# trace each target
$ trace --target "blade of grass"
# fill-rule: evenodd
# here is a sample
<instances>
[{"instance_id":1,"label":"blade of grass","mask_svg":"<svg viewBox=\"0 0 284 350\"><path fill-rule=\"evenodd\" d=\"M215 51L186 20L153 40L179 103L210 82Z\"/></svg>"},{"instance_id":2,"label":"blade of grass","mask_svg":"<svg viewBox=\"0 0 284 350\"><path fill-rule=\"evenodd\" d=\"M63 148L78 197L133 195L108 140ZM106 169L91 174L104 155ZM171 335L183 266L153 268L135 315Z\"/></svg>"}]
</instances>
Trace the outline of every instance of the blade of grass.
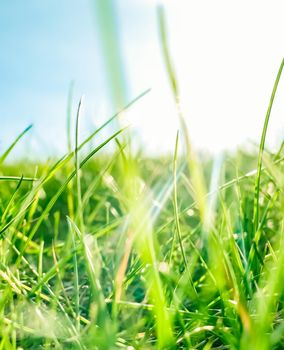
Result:
<instances>
[{"instance_id":1,"label":"blade of grass","mask_svg":"<svg viewBox=\"0 0 284 350\"><path fill-rule=\"evenodd\" d=\"M259 201L260 189L260 185L262 166L263 154L264 150L267 131L271 113L275 97L284 66L284 58L280 65L276 78L271 95L270 100L265 119L262 131L261 140L259 148L258 160L256 177L255 182L254 210L253 214L254 232L256 232L258 228L259 222Z\"/></svg>"},{"instance_id":2,"label":"blade of grass","mask_svg":"<svg viewBox=\"0 0 284 350\"><path fill-rule=\"evenodd\" d=\"M174 170L173 168L174 174L174 211L175 215L176 229L179 243L182 256L185 268L187 268L187 262L183 245L182 240L181 230L179 221L179 217L178 212L179 212L178 207L177 188L177 164L178 150L179 134L177 131L176 139L174 155Z\"/></svg>"},{"instance_id":3,"label":"blade of grass","mask_svg":"<svg viewBox=\"0 0 284 350\"><path fill-rule=\"evenodd\" d=\"M82 99L81 97L78 107L76 119L75 136L75 149L74 153L75 162L76 182L77 202L77 210L78 224L80 231L81 229L82 232L84 223L83 222L83 217L82 200L81 187L80 176L79 169L80 171L79 157L78 153L79 141L79 121L82 104Z\"/></svg>"},{"instance_id":4,"label":"blade of grass","mask_svg":"<svg viewBox=\"0 0 284 350\"><path fill-rule=\"evenodd\" d=\"M178 116L181 127L182 135L184 140L186 151L188 166L194 189L195 197L200 213L201 220L204 222L205 218L206 206L205 196L206 192L206 188L203 173L196 154L193 149L189 136L187 125L183 114L181 109L179 88L176 75L170 54L167 36L166 23L164 7L161 4L158 8L158 21L159 25L160 39L164 61L172 92L175 102Z\"/></svg>"},{"instance_id":5,"label":"blade of grass","mask_svg":"<svg viewBox=\"0 0 284 350\"><path fill-rule=\"evenodd\" d=\"M32 178L26 177L20 176L22 177L14 176L0 176L0 181L20 181L33 182L39 180L36 178Z\"/></svg>"},{"instance_id":6,"label":"blade of grass","mask_svg":"<svg viewBox=\"0 0 284 350\"><path fill-rule=\"evenodd\" d=\"M0 158L0 166L3 163L13 149L23 136L31 129L33 125L29 125L13 142L8 148L2 155Z\"/></svg>"}]
</instances>

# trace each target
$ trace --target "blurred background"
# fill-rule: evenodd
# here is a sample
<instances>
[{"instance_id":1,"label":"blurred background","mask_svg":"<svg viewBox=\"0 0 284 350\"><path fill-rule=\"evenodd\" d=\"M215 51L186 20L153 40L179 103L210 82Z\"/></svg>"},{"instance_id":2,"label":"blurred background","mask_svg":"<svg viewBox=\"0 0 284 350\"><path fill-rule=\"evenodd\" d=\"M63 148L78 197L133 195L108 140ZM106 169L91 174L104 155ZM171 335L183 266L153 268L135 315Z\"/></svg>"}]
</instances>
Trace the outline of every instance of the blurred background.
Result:
<instances>
[{"instance_id":1,"label":"blurred background","mask_svg":"<svg viewBox=\"0 0 284 350\"><path fill-rule=\"evenodd\" d=\"M219 0L192 1L188 0L160 1L146 0L14 0L0 2L0 151L4 150L23 129L32 123L34 127L14 153L31 156L46 156L65 152L67 147L66 134L66 116L68 91L72 80L74 84L72 108L72 118L74 119L79 98L84 94L84 103L81 132L82 138L108 118L122 106L150 87L150 92L133 106L126 115L133 128L134 142L149 153L172 152L178 123L175 108L163 62L157 18L157 6L165 6L170 48L181 90L181 103L193 142L198 149L216 153L226 149L232 150L241 145L252 147L259 139L274 80L284 52L284 1L241 0L237 1ZM282 81L275 101L267 140L270 147L276 147L282 141L284 132L284 82Z\"/></svg>"}]
</instances>

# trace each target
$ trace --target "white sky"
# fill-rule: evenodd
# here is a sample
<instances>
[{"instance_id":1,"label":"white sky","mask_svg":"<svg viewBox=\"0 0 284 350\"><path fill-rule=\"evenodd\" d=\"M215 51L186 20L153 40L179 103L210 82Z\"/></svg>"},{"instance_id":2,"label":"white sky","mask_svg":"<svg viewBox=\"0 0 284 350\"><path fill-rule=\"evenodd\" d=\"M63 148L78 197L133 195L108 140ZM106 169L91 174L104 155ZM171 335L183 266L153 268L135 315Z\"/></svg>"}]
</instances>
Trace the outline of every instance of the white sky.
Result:
<instances>
[{"instance_id":1,"label":"white sky","mask_svg":"<svg viewBox=\"0 0 284 350\"><path fill-rule=\"evenodd\" d=\"M205 148L215 152L227 148L232 149L248 140L259 141L264 119L275 77L284 53L284 23L283 19L284 7L283 1L240 0L236 1L220 0L187 1L177 0L166 2L171 51L181 88L181 99L191 135L196 147ZM137 121L137 127L143 135L146 145L165 148L173 147L175 132L177 125L169 91L165 85L164 72L161 72L159 58L154 65L148 52L155 52L148 42L140 51L144 51L143 64L149 66L148 74L152 79L153 90L150 97L135 107L136 117L139 112L143 115ZM268 144L274 148L284 137L284 83L281 81L273 110L268 135ZM136 82L149 78L142 69L135 73ZM142 103L146 112L142 112Z\"/></svg>"}]
</instances>

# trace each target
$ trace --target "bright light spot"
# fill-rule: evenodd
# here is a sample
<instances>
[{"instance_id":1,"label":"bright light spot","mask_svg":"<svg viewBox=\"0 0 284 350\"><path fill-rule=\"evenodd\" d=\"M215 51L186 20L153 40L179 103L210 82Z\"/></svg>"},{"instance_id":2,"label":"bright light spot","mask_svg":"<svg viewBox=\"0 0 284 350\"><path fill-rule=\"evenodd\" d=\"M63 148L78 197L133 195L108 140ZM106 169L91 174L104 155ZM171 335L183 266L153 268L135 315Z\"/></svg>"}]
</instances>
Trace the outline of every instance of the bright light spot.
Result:
<instances>
[{"instance_id":1,"label":"bright light spot","mask_svg":"<svg viewBox=\"0 0 284 350\"><path fill-rule=\"evenodd\" d=\"M168 273L169 271L169 267L168 263L164 262L160 262L162 263L159 263L159 271L163 273Z\"/></svg>"},{"instance_id":2,"label":"bright light spot","mask_svg":"<svg viewBox=\"0 0 284 350\"><path fill-rule=\"evenodd\" d=\"M187 215L191 217L194 216L194 210L193 209L189 209L187 212Z\"/></svg>"}]
</instances>

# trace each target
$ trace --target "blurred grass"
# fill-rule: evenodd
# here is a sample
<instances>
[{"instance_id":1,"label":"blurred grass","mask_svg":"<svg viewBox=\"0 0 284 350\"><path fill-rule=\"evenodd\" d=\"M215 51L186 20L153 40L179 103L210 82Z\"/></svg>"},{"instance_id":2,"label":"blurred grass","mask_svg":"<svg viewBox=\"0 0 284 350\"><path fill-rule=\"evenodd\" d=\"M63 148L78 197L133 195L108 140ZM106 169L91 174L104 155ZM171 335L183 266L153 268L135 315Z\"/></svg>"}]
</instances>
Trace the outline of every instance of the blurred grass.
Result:
<instances>
[{"instance_id":1,"label":"blurred grass","mask_svg":"<svg viewBox=\"0 0 284 350\"><path fill-rule=\"evenodd\" d=\"M24 163L1 165L1 176L16 175L19 179L12 181L3 180L0 190L1 239L0 244L0 322L1 348L6 349L50 349L96 349L132 348L260 349L283 348L283 284L283 150L274 154L264 151L262 174L260 181L258 237L254 239L254 204L257 155L239 151L236 155L225 154L221 169L209 158L201 158L205 184L212 191L204 196L208 203L215 196L215 205L209 205L211 218L204 241L204 227L194 192L186 157L178 155L178 142L173 147L174 158L165 156L154 158L145 157L142 152L128 157L124 146L117 142L116 154L104 153L100 145L88 154L73 152L60 160L40 164ZM22 173L27 177L37 177L35 181L21 181ZM212 179L218 177L218 185L212 185ZM69 205L71 195L73 203L72 214ZM254 263L251 257L252 246L255 253ZM67 183L74 184L68 189Z\"/></svg>"},{"instance_id":2,"label":"blurred grass","mask_svg":"<svg viewBox=\"0 0 284 350\"><path fill-rule=\"evenodd\" d=\"M284 348L283 289L283 219L284 151L282 146L275 154L265 148L265 137L274 98L283 67L283 61L278 73L265 120L259 150L249 153L241 150L215 159L200 155L193 149L180 105L178 81L171 58L167 37L165 14L162 8L158 8L158 20L161 37L161 47L180 122L180 130L172 147L174 155L153 157L145 156L142 149L133 153L130 133L127 128L120 128L116 122L123 112L150 91L144 92L125 107L127 92L117 29L115 11L111 0L99 1L94 2L98 16L113 104L118 112L82 142L80 138L80 101L75 119L72 115L73 82L70 87L67 112L68 153L59 158L36 163L26 162L6 163L11 152L16 152L18 144L28 131L28 126L0 157L0 349L193 349L248 349L263 350ZM113 126L113 134L99 144L96 136L109 125ZM75 131L71 127L73 118L75 122Z\"/></svg>"}]
</instances>

